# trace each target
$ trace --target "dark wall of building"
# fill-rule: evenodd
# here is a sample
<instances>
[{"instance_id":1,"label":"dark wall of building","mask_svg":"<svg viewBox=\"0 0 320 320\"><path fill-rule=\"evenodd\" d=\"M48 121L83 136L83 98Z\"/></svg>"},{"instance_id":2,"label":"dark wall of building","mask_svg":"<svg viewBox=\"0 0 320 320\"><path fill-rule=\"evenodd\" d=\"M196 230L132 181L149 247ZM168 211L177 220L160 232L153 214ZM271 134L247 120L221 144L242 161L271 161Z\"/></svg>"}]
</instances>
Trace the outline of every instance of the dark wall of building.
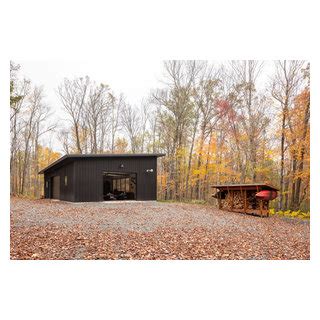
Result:
<instances>
[{"instance_id":1,"label":"dark wall of building","mask_svg":"<svg viewBox=\"0 0 320 320\"><path fill-rule=\"evenodd\" d=\"M75 186L75 201L103 201L103 172L129 172L137 174L136 199L139 200L156 200L157 196L157 157L148 157L126 158L122 157L116 158L79 158L74 161L74 168L75 174L74 178ZM145 172L148 169L153 169L152 173Z\"/></svg>"},{"instance_id":2,"label":"dark wall of building","mask_svg":"<svg viewBox=\"0 0 320 320\"><path fill-rule=\"evenodd\" d=\"M73 201L75 201L74 184L74 163L71 162L60 167L51 172L46 172L44 175L44 192L45 198L51 198L52 196L52 178L57 175L60 176L60 200ZM65 176L67 176L67 185L65 185Z\"/></svg>"},{"instance_id":3,"label":"dark wall of building","mask_svg":"<svg viewBox=\"0 0 320 320\"><path fill-rule=\"evenodd\" d=\"M52 198L52 177L60 175L60 200L73 201L79 202L86 201L103 201L103 172L128 172L137 174L136 193L136 200L156 200L157 196L157 157L147 157L131 157L90 158L84 158L72 159L72 162L60 164L61 166L48 171L44 175L45 182L44 189L45 198ZM153 172L146 172L147 169L153 169ZM67 176L67 185L65 185L65 176Z\"/></svg>"}]
</instances>

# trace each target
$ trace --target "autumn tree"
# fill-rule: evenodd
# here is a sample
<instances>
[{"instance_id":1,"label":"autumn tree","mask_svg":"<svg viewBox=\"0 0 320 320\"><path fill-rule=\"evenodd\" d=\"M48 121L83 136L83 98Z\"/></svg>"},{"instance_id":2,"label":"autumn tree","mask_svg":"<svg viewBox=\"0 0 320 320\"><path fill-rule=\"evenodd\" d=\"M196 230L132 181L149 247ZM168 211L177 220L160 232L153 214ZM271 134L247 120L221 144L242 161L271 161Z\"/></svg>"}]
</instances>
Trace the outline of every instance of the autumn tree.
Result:
<instances>
[{"instance_id":1,"label":"autumn tree","mask_svg":"<svg viewBox=\"0 0 320 320\"><path fill-rule=\"evenodd\" d=\"M211 142L213 131L218 120L219 116L216 106L217 103L221 94L220 87L219 71L214 71L212 67L208 68L206 64L203 67L199 83L197 83L194 89L194 94L193 96L196 109L195 123L199 124L199 128L194 127L200 131L199 135L197 153L198 155L196 169L198 173L197 174L195 190L196 198L201 199L200 176L201 167L203 164L203 160L207 161L205 167L208 167L208 162L205 158L204 151L204 144L209 137L209 145ZM190 150L193 150L193 136Z\"/></svg>"},{"instance_id":2,"label":"autumn tree","mask_svg":"<svg viewBox=\"0 0 320 320\"><path fill-rule=\"evenodd\" d=\"M160 107L159 116L159 124L162 131L162 135L165 140L167 145L166 149L168 157L168 168L167 193L170 198L181 198L181 166L184 160L182 156L185 149L190 128L194 114L194 104L192 100L192 95L194 88L195 81L202 67L201 62L200 64L195 61L165 61L164 66L166 74L166 81L168 88L157 91L153 96L154 100Z\"/></svg>"},{"instance_id":3,"label":"autumn tree","mask_svg":"<svg viewBox=\"0 0 320 320\"><path fill-rule=\"evenodd\" d=\"M109 85L97 83L87 77L64 80L56 90L69 125L60 125L57 135L61 150L65 153L141 153L146 152L165 153L166 157L158 160L158 199L211 201L211 184L265 182L280 185L279 209L309 209L310 186L310 66L303 61L278 61L274 63L274 70L270 70L271 86L265 73L264 62L250 60L226 62L213 64L205 61L172 61L163 63L164 76L160 81L158 89L153 89L149 96L143 98L140 106L132 106L121 93L115 93ZM11 131L11 192L39 197L42 183L36 172L60 155L42 143L47 132L53 132L55 124L50 122L51 109L45 103L44 89L36 87L28 80L18 78L19 66L12 63L10 89Z\"/></svg>"},{"instance_id":4,"label":"autumn tree","mask_svg":"<svg viewBox=\"0 0 320 320\"><path fill-rule=\"evenodd\" d=\"M25 79L19 80L17 73L19 67L11 68L16 65L12 62L11 65L10 93L11 97L10 102L11 111L10 124L11 142L10 165L11 187L11 194L18 194L39 197L41 192L41 181L38 174L40 163L39 155L41 147L41 139L43 135L54 130L56 124L49 121L51 113L50 108L46 105L43 87L33 86L30 80Z\"/></svg>"},{"instance_id":5,"label":"autumn tree","mask_svg":"<svg viewBox=\"0 0 320 320\"><path fill-rule=\"evenodd\" d=\"M285 173L285 155L287 150L286 137L286 130L288 126L288 115L291 107L301 85L301 82L303 78L302 69L304 62L294 60L290 61L285 60L275 62L275 69L276 69L272 84L271 93L273 98L280 104L281 110L281 135L280 158L280 183L279 210L288 207L288 193L289 183L288 174ZM296 170L296 160L294 156L293 163L293 170Z\"/></svg>"},{"instance_id":6,"label":"autumn tree","mask_svg":"<svg viewBox=\"0 0 320 320\"><path fill-rule=\"evenodd\" d=\"M261 141L261 136L268 123L268 119L265 115L265 109L268 107L264 96L260 96L256 88L256 83L263 67L263 63L251 60L246 61L233 61L231 64L232 72L231 76L234 82L231 94L236 99L233 99L233 105L238 115L237 121L241 127L241 131L243 132L244 144L243 149L245 152L246 166L245 171L242 175L243 179L245 180L248 171L249 179L250 181L255 182L257 177L256 171L258 163L258 148ZM248 168L247 164L251 164Z\"/></svg>"}]
</instances>

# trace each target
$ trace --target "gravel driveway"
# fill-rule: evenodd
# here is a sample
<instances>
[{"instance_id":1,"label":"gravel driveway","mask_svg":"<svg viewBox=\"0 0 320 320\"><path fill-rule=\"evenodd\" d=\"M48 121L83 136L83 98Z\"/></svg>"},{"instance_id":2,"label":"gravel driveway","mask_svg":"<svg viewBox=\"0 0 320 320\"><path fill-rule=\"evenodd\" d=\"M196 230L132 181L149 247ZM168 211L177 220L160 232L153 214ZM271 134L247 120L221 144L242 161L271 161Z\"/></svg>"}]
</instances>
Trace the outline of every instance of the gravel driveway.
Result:
<instances>
[{"instance_id":1,"label":"gravel driveway","mask_svg":"<svg viewBox=\"0 0 320 320\"><path fill-rule=\"evenodd\" d=\"M11 198L11 259L309 259L309 222L295 219L285 219L278 217L261 218L237 213L225 212L217 209L212 206L177 203L149 202L121 202L73 203L50 200L27 200Z\"/></svg>"}]
</instances>

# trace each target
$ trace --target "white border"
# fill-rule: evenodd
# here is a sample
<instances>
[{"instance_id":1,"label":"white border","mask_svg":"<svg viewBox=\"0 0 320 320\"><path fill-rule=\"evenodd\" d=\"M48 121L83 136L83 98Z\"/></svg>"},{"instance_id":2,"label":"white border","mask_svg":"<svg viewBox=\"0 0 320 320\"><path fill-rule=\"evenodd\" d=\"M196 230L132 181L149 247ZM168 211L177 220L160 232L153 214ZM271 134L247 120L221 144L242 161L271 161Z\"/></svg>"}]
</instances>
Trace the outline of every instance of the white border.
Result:
<instances>
[{"instance_id":1,"label":"white border","mask_svg":"<svg viewBox=\"0 0 320 320\"><path fill-rule=\"evenodd\" d=\"M310 1L226 1L222 2L202 1L163 1L159 2L143 1L60 1L50 2L29 0L31 1L11 1L1 7L0 29L4 34L1 52L0 148L1 152L0 175L1 210L0 215L0 261L1 319L92 319L104 317L114 319L172 319L204 319L215 317L219 319L319 319L319 311L315 290L319 290L320 231L318 193L320 189L319 114L319 57L317 28L318 10ZM131 59L133 63L137 59L149 59L187 58L218 60L250 58L264 60L283 58L289 59L297 58L311 61L311 129L312 133L311 194L311 261L158 261L154 262L144 261L87 261L9 261L9 203L8 199L9 181L9 136L8 81L10 59L75 59Z\"/></svg>"}]
</instances>

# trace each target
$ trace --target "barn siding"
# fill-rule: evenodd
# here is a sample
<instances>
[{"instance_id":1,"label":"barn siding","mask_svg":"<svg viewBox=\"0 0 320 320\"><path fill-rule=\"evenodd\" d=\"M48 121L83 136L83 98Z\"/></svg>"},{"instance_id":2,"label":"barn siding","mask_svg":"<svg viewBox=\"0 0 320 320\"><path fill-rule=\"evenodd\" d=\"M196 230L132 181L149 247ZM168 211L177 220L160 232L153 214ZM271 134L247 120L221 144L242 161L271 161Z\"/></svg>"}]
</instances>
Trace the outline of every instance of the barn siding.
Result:
<instances>
[{"instance_id":1,"label":"barn siding","mask_svg":"<svg viewBox=\"0 0 320 320\"><path fill-rule=\"evenodd\" d=\"M76 201L75 200L74 194L75 196L74 187L75 186L74 179L74 163L72 162L70 163L65 165L50 172L45 173L44 180L45 181L44 186L44 192L45 198L50 198L52 194L52 191L51 178L55 176L60 176L60 200L72 201ZM68 178L68 182L66 187L64 181L64 179L65 176L69 177ZM47 181L48 183L48 187L46 187Z\"/></svg>"},{"instance_id":2,"label":"barn siding","mask_svg":"<svg viewBox=\"0 0 320 320\"><path fill-rule=\"evenodd\" d=\"M137 174L137 181L136 200L156 200L157 194L157 157L139 157L135 158L115 157L110 158L79 158L74 160L75 182L75 194L74 201L103 201L103 171L116 172L129 172ZM146 169L154 169L153 173L147 173ZM119 168L122 163L125 168Z\"/></svg>"}]
</instances>

